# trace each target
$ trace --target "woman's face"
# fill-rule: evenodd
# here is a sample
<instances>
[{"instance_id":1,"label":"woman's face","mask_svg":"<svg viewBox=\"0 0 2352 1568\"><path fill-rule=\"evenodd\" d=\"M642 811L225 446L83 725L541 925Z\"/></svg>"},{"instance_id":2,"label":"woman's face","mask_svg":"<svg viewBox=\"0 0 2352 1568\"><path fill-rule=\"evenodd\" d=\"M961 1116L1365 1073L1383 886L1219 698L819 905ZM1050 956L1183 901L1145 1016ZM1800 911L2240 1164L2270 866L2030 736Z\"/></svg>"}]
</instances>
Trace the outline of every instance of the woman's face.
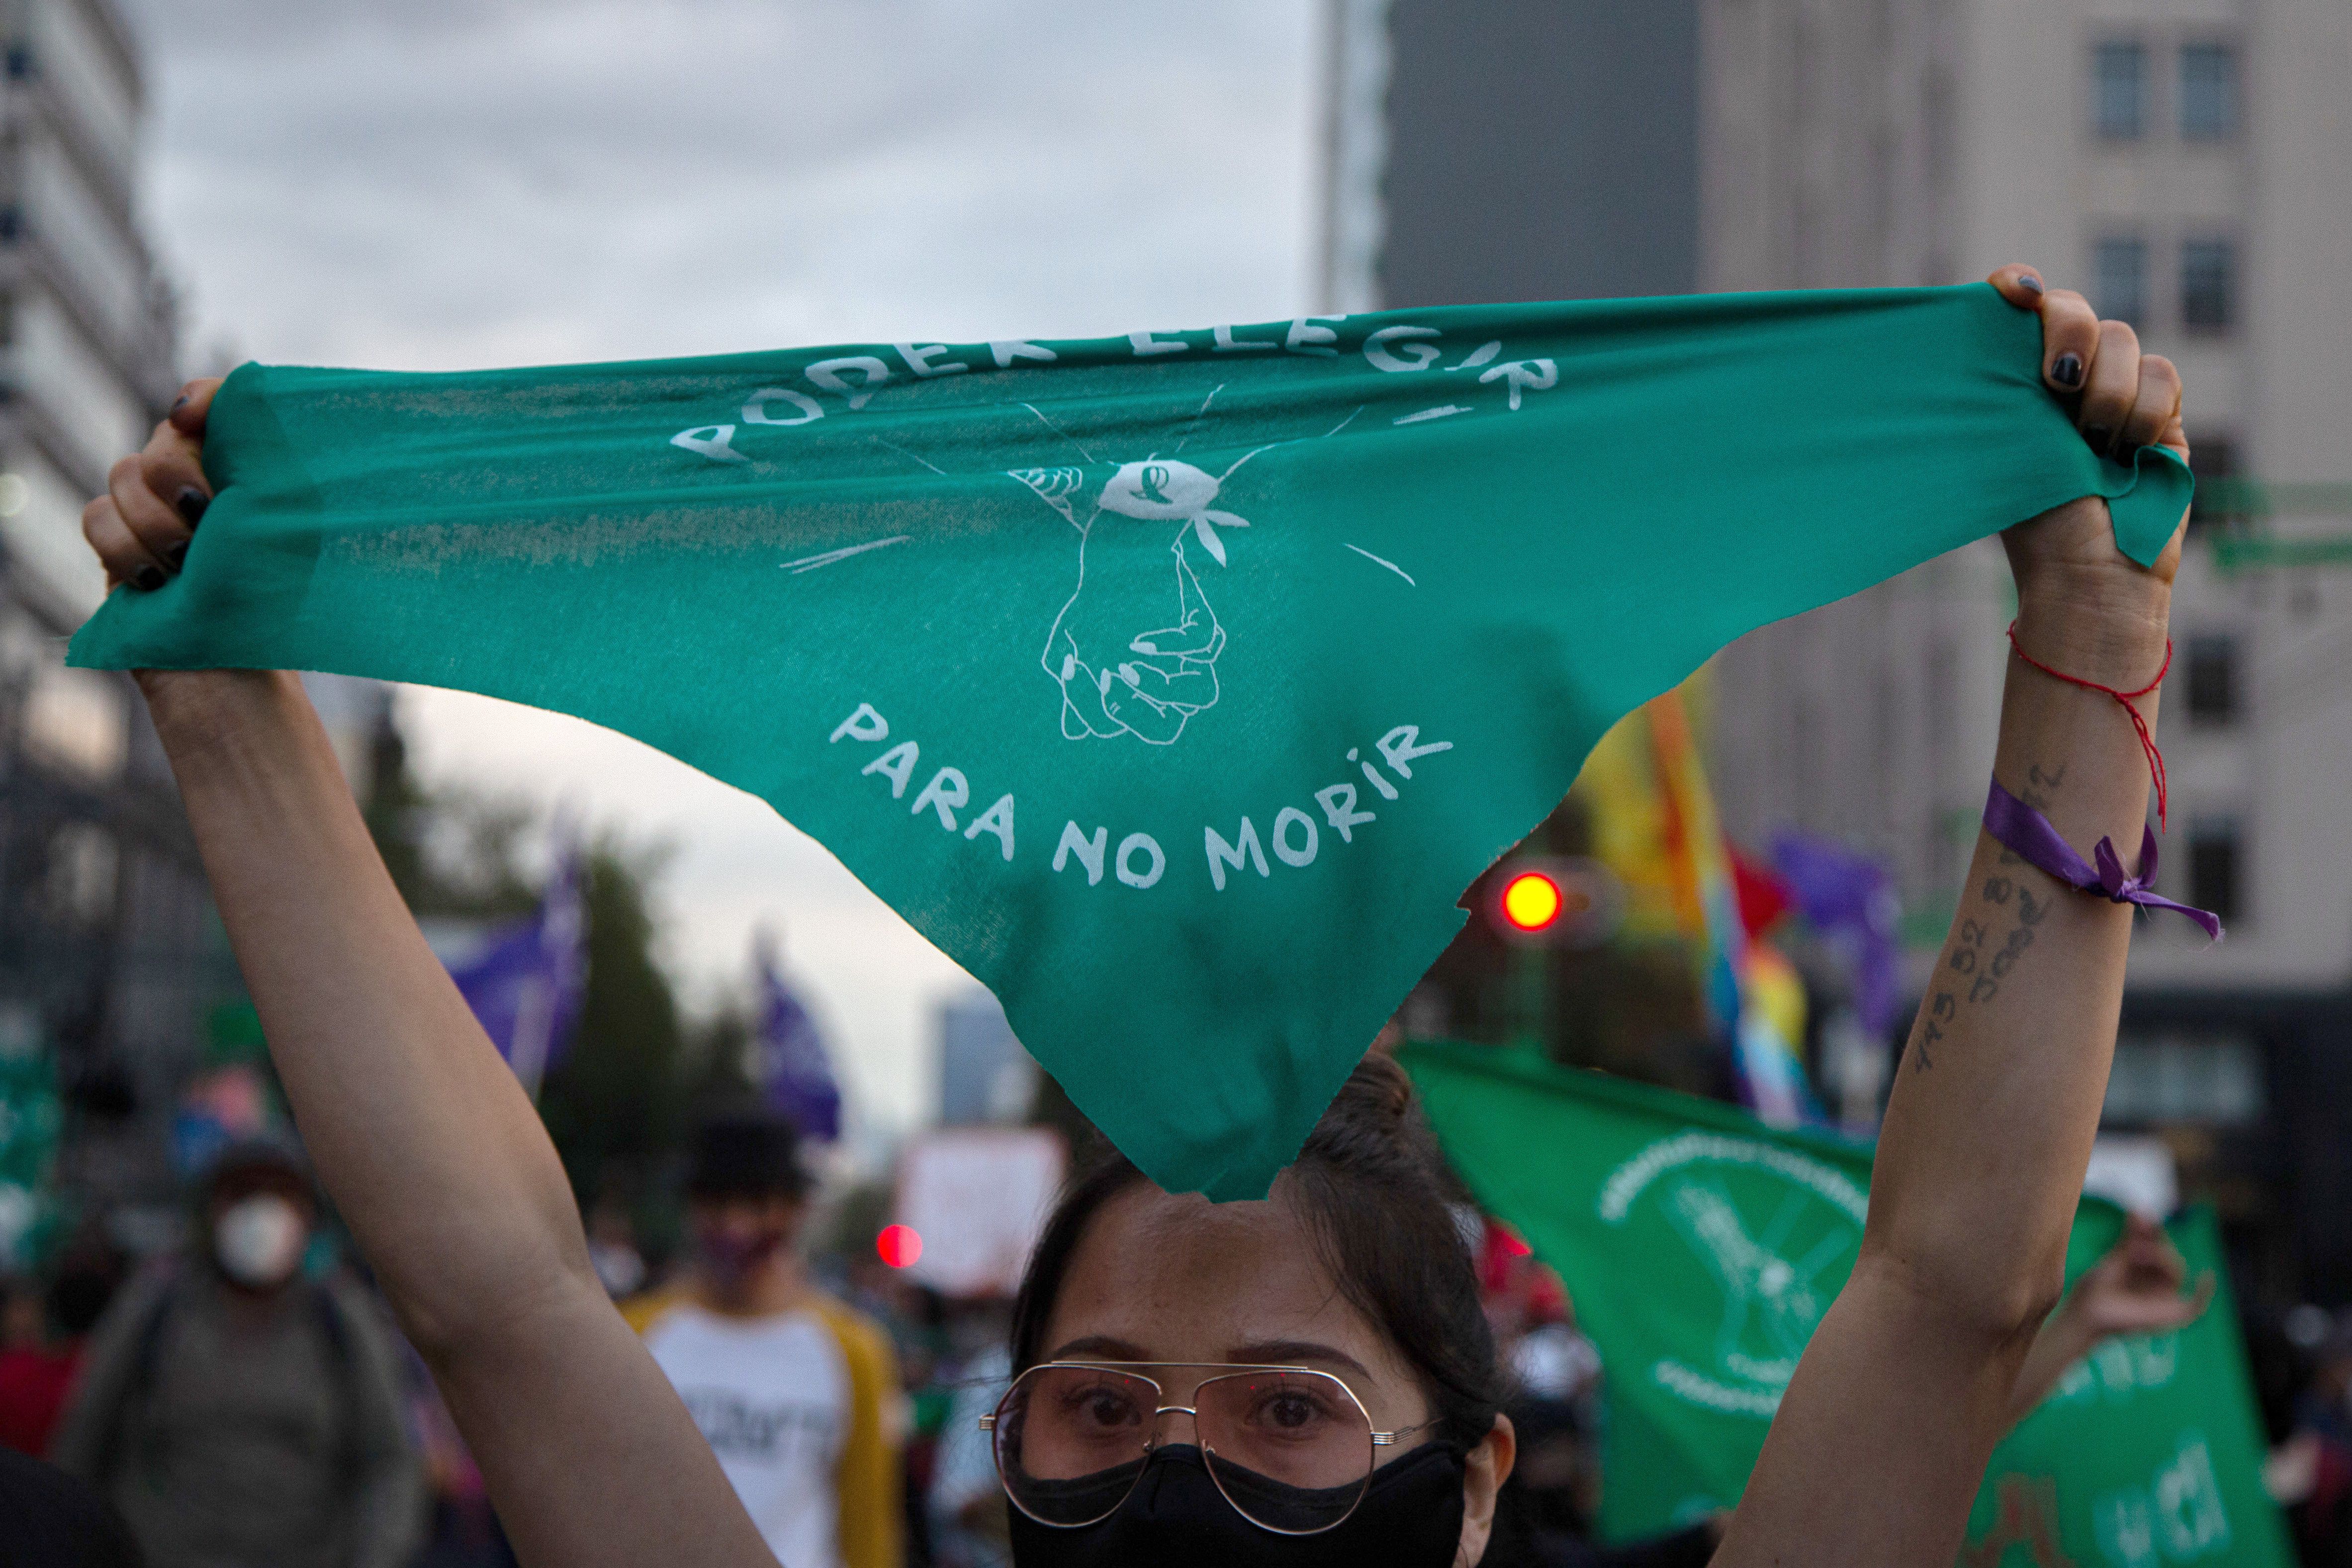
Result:
<instances>
[{"instance_id":1,"label":"woman's face","mask_svg":"<svg viewBox=\"0 0 2352 1568\"><path fill-rule=\"evenodd\" d=\"M1429 1408L1416 1375L1381 1332L1349 1303L1318 1262L1315 1243L1284 1198L1215 1205L1197 1194L1174 1196L1140 1183L1108 1201L1085 1229L1062 1281L1041 1348L1045 1359L1296 1364L1333 1373L1349 1385L1379 1430L1415 1426L1430 1418ZM1190 1404L1190 1387L1166 1388L1171 1404ZM1190 1443L1190 1431L1165 1439Z\"/></svg>"},{"instance_id":2,"label":"woman's face","mask_svg":"<svg viewBox=\"0 0 2352 1568\"><path fill-rule=\"evenodd\" d=\"M1279 1363L1330 1373L1349 1384L1379 1430L1417 1427L1434 1415L1416 1373L1383 1332L1349 1304L1319 1261L1315 1243L1278 1183L1269 1200L1214 1205L1197 1194L1172 1196L1146 1183L1133 1185L1104 1204L1082 1234L1059 1288L1039 1350L1041 1360ZM1497 1432L1471 1455L1465 1491L1463 1562L1477 1562L1491 1524L1494 1493L1510 1463L1509 1424L1498 1420ZM1176 1366L1161 1378L1168 1405L1190 1405L1198 1370ZM1194 1442L1188 1416L1161 1416L1160 1442ZM1399 1447L1410 1449L1429 1435L1417 1433Z\"/></svg>"}]
</instances>

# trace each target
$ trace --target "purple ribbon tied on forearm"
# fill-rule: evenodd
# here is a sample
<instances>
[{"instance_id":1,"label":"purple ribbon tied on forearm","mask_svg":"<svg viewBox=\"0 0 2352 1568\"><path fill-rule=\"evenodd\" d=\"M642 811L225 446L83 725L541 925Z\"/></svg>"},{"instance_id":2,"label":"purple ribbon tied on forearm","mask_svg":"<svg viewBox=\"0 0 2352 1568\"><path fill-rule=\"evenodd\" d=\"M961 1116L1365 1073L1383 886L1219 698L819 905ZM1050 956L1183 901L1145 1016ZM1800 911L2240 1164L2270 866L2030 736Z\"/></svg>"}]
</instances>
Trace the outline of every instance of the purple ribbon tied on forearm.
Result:
<instances>
[{"instance_id":1,"label":"purple ribbon tied on forearm","mask_svg":"<svg viewBox=\"0 0 2352 1568\"><path fill-rule=\"evenodd\" d=\"M2082 891L2096 894L2114 901L2179 912L2198 924L2215 942L2223 936L2221 922L2216 914L2159 896L2153 889L2158 869L2158 845L2154 833L2144 825L2139 873L2126 877L2110 837L2102 837L2093 851L2096 865L2084 861L2042 814L2010 793L1996 779L1991 783L1983 819L1985 828L1995 840L2056 879Z\"/></svg>"}]
</instances>

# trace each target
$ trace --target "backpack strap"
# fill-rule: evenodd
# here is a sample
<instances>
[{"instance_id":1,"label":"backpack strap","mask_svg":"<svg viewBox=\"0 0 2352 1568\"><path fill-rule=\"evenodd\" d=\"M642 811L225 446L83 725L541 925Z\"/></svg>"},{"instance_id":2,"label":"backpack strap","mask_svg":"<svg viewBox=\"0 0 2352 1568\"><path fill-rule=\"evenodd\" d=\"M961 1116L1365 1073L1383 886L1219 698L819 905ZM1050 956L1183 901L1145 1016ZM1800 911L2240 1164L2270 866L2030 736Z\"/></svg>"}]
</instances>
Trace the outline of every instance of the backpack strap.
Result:
<instances>
[{"instance_id":1,"label":"backpack strap","mask_svg":"<svg viewBox=\"0 0 2352 1568\"><path fill-rule=\"evenodd\" d=\"M363 1373L347 1305L334 1284L328 1279L304 1279L299 1286L310 1293L311 1310L327 1347L336 1385L341 1394L344 1415L341 1460L347 1473L357 1474L362 1449L362 1426L365 1399L362 1384Z\"/></svg>"},{"instance_id":2,"label":"backpack strap","mask_svg":"<svg viewBox=\"0 0 2352 1568\"><path fill-rule=\"evenodd\" d=\"M138 1330L131 1356L129 1376L123 1386L123 1405L145 1394L152 1384L164 1330L182 1292L184 1277L175 1267L163 1279Z\"/></svg>"}]
</instances>

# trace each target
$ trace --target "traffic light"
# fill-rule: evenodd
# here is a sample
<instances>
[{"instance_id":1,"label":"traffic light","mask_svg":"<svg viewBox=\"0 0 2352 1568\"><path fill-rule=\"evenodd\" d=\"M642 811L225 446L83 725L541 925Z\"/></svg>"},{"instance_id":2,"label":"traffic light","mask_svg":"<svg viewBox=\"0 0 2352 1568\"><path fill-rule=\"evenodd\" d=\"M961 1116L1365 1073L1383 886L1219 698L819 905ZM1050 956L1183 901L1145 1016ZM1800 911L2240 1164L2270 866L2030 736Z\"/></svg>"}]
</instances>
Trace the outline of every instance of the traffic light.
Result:
<instances>
[{"instance_id":1,"label":"traffic light","mask_svg":"<svg viewBox=\"0 0 2352 1568\"><path fill-rule=\"evenodd\" d=\"M896 1269L912 1267L920 1258L924 1246L920 1235L911 1226L895 1223L885 1226L877 1235L876 1247L878 1257L889 1268Z\"/></svg>"},{"instance_id":2,"label":"traffic light","mask_svg":"<svg viewBox=\"0 0 2352 1568\"><path fill-rule=\"evenodd\" d=\"M1622 884L1605 866L1590 858L1526 857L1508 861L1493 874L1486 910L1492 929L1513 944L1588 947L1605 940L1616 925L1624 902Z\"/></svg>"},{"instance_id":3,"label":"traffic light","mask_svg":"<svg viewBox=\"0 0 2352 1568\"><path fill-rule=\"evenodd\" d=\"M1551 875L1541 869L1528 868L1517 871L1507 878L1497 908L1505 922L1517 931L1532 936L1547 931L1560 919L1565 908L1563 891Z\"/></svg>"}]
</instances>

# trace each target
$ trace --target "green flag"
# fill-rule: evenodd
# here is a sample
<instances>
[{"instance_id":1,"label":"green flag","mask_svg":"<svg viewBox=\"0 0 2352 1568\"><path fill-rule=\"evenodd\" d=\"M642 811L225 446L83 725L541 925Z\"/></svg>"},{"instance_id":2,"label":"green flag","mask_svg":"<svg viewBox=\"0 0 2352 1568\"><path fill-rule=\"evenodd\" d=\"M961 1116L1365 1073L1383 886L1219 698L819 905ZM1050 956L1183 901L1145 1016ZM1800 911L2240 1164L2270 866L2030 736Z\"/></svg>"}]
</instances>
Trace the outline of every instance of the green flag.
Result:
<instances>
[{"instance_id":1,"label":"green flag","mask_svg":"<svg viewBox=\"0 0 2352 1568\"><path fill-rule=\"evenodd\" d=\"M1871 1161L1869 1148L1824 1134L1774 1131L1727 1105L1552 1065L1529 1050L1415 1044L1403 1055L1449 1157L1482 1205L1514 1226L1563 1279L1608 1373L1601 1528L1616 1540L1674 1529L1738 1501L1799 1355L1851 1269L1863 1232ZM2076 1367L1996 1450L1970 1518L1963 1563L1973 1568L2288 1568L2293 1557L2261 1478L2263 1446L2226 1285L2200 1321L2176 1333L2111 1340ZM2121 1234L2119 1210L2085 1199L2069 1241L2068 1279L2096 1261ZM2192 1211L2167 1227L2194 1273L2222 1270L2211 1214Z\"/></svg>"},{"instance_id":2,"label":"green flag","mask_svg":"<svg viewBox=\"0 0 2352 1568\"><path fill-rule=\"evenodd\" d=\"M29 1028L11 1038L0 1038L0 1269L31 1268L51 1238L59 1219L51 1178L63 1121L53 1056Z\"/></svg>"},{"instance_id":3,"label":"green flag","mask_svg":"<svg viewBox=\"0 0 2352 1568\"><path fill-rule=\"evenodd\" d=\"M221 489L175 581L151 595L117 592L73 645L85 666L307 668L470 689L577 714L647 742L771 802L1001 998L1018 1034L1087 1114L1164 1187L1253 1197L1291 1155L1381 1022L1459 927L1458 892L1558 802L1605 727L1750 627L1839 597L2074 497L2110 495L2123 548L2152 560L2187 505L2187 472L2167 456L2096 459L2040 384L2038 320L1980 287L1403 311L1068 342L902 343L669 362L433 375L243 367L215 402L205 459Z\"/></svg>"}]
</instances>

